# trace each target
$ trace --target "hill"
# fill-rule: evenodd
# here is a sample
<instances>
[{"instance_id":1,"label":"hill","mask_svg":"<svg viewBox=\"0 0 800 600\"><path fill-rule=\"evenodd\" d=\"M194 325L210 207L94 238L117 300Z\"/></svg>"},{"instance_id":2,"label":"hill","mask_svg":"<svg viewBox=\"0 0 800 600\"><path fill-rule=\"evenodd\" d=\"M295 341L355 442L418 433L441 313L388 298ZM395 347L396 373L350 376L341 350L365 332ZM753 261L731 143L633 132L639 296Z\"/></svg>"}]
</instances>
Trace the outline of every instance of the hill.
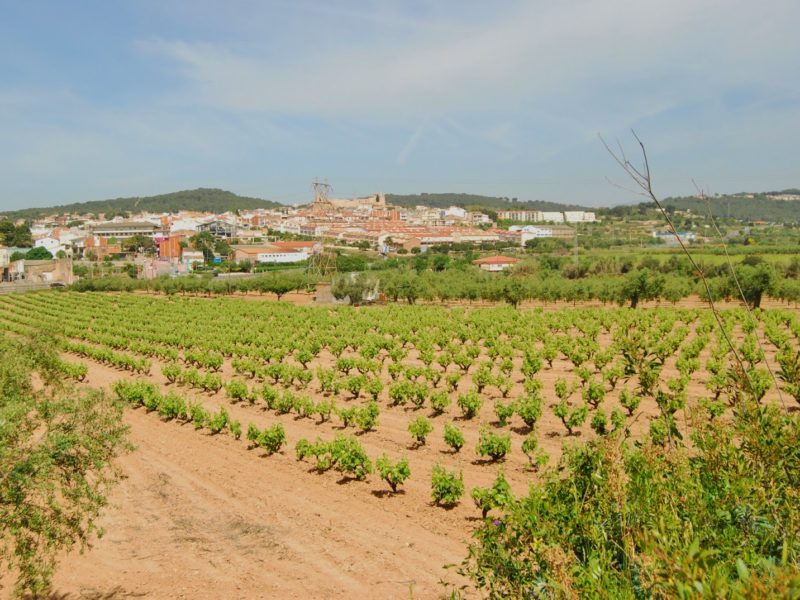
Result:
<instances>
[{"instance_id":1,"label":"hill","mask_svg":"<svg viewBox=\"0 0 800 600\"><path fill-rule=\"evenodd\" d=\"M468 207L478 209L487 209L492 211L505 210L530 210L553 211L578 210L595 210L582 206L537 200L529 201L520 201L515 198L497 197L460 193L423 193L406 195L392 194L386 194L386 202L395 206L410 207L418 205L424 205L436 208L446 208L450 206Z\"/></svg>"},{"instance_id":2,"label":"hill","mask_svg":"<svg viewBox=\"0 0 800 600\"><path fill-rule=\"evenodd\" d=\"M217 213L238 210L247 210L259 208L274 208L283 206L276 202L257 198L240 196L225 190L209 188L200 188L193 190L187 190L146 197L131 197L92 201L47 207L24 209L4 212L0 214L11 219L32 219L44 216L69 213L76 214L98 214L102 213L106 215L144 211L159 213L164 212L177 212L181 210L206 211Z\"/></svg>"},{"instance_id":3,"label":"hill","mask_svg":"<svg viewBox=\"0 0 800 600\"><path fill-rule=\"evenodd\" d=\"M765 221L779 223L800 223L800 201L775 200L768 197L762 192L749 197L742 195L728 195L718 196L704 200L694 197L665 198L664 204L680 210L690 210L694 213L701 214L708 214L710 205L711 213L718 218L729 218L741 221Z\"/></svg>"}]
</instances>

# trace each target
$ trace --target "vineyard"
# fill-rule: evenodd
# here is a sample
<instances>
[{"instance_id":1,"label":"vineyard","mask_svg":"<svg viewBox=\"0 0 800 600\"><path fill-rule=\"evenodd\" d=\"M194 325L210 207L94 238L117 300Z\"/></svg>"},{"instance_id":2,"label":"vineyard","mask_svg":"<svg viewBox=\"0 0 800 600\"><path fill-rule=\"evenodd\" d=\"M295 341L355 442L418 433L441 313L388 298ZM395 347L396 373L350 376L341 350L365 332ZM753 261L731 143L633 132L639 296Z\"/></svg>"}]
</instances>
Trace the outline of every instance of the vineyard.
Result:
<instances>
[{"instance_id":1,"label":"vineyard","mask_svg":"<svg viewBox=\"0 0 800 600\"><path fill-rule=\"evenodd\" d=\"M800 406L800 316L795 310L723 310L721 331L710 311L687 309L572 308L554 311L393 305L363 309L348 307L322 308L235 299L48 292L0 297L0 327L11 336L44 337L61 352L60 371L76 382L107 383L113 394L141 416L184 436L188 431L215 451L241 453L252 467L238 476L269 479L271 467L294 475L293 495L320 480L344 489L357 502L376 502L389 520L416 517L431 524L432 542L443 539L439 563L410 568L426 598L439 592L438 579L462 586L467 578L499 595L524 595L523 590L499 581L508 563L498 564L487 548L498 541L505 514L534 482L547 481L559 465L573 465L588 440L607 451L615 440L663 450L699 446L692 433L731 422L747 398L784 416ZM452 561L453 543L465 558L471 533L477 529L481 546L474 546L461 574L441 568ZM787 547L784 531L782 552L794 558L795 546ZM551 566L559 561L548 554L541 564ZM517 575L530 567L513 566Z\"/></svg>"}]
</instances>

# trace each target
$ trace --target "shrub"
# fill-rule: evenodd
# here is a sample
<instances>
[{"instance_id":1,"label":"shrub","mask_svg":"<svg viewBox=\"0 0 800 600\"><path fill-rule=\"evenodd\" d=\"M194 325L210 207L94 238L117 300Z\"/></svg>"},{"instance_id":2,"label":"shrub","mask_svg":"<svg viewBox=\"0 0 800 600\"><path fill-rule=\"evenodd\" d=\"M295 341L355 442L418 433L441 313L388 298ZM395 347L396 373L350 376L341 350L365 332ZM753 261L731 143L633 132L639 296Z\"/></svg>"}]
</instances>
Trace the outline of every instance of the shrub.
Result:
<instances>
[{"instance_id":1,"label":"shrub","mask_svg":"<svg viewBox=\"0 0 800 600\"><path fill-rule=\"evenodd\" d=\"M429 420L425 416L420 416L410 422L408 426L408 430L412 437L418 445L425 445L427 436L432 432L433 428Z\"/></svg>"},{"instance_id":2,"label":"shrub","mask_svg":"<svg viewBox=\"0 0 800 600\"><path fill-rule=\"evenodd\" d=\"M202 429L210 419L209 415L202 405L193 402L189 407L189 415L196 430Z\"/></svg>"},{"instance_id":3,"label":"shrub","mask_svg":"<svg viewBox=\"0 0 800 600\"><path fill-rule=\"evenodd\" d=\"M488 488L474 487L471 492L471 496L476 506L481 510L482 518L486 518L489 511L496 508L504 508L510 504L514 498L509 485L502 472L499 472L492 486Z\"/></svg>"},{"instance_id":4,"label":"shrub","mask_svg":"<svg viewBox=\"0 0 800 600\"><path fill-rule=\"evenodd\" d=\"M261 396L265 403L268 409L273 410L275 409L278 398L278 391L273 387L268 384L264 384L261 390Z\"/></svg>"},{"instance_id":5,"label":"shrub","mask_svg":"<svg viewBox=\"0 0 800 600\"><path fill-rule=\"evenodd\" d=\"M337 470L345 475L360 480L365 479L368 474L372 472L372 465L359 441L352 437L337 436L330 445L329 450L332 464Z\"/></svg>"},{"instance_id":6,"label":"shrub","mask_svg":"<svg viewBox=\"0 0 800 600\"><path fill-rule=\"evenodd\" d=\"M161 370L162 373L169 383L175 383L179 378L181 374L182 370L180 366L176 363L172 362L164 365Z\"/></svg>"},{"instance_id":7,"label":"shrub","mask_svg":"<svg viewBox=\"0 0 800 600\"><path fill-rule=\"evenodd\" d=\"M619 401L621 406L627 410L629 416L633 415L633 414L639 406L641 401L641 397L625 388L623 388L620 393Z\"/></svg>"},{"instance_id":8,"label":"shrub","mask_svg":"<svg viewBox=\"0 0 800 600\"><path fill-rule=\"evenodd\" d=\"M234 420L229 423L229 429L235 440L240 440L242 433L242 429L241 424L238 420Z\"/></svg>"},{"instance_id":9,"label":"shrub","mask_svg":"<svg viewBox=\"0 0 800 600\"><path fill-rule=\"evenodd\" d=\"M222 388L223 384L221 376L215 373L208 373L200 379L200 386L204 391L212 393L216 393Z\"/></svg>"},{"instance_id":10,"label":"shrub","mask_svg":"<svg viewBox=\"0 0 800 600\"><path fill-rule=\"evenodd\" d=\"M489 456L493 462L504 458L510 450L511 444L511 435L504 436L493 433L487 428L483 428L480 433L479 440L476 451L479 456Z\"/></svg>"},{"instance_id":11,"label":"shrub","mask_svg":"<svg viewBox=\"0 0 800 600\"><path fill-rule=\"evenodd\" d=\"M359 397L362 389L366 386L368 382L367 378L363 375L357 375L349 377L345 380L344 386L351 394L354 399Z\"/></svg>"},{"instance_id":12,"label":"shrub","mask_svg":"<svg viewBox=\"0 0 800 600\"><path fill-rule=\"evenodd\" d=\"M447 392L440 390L431 394L430 401L431 407L435 415L442 414L447 409L451 402L451 400Z\"/></svg>"},{"instance_id":13,"label":"shrub","mask_svg":"<svg viewBox=\"0 0 800 600\"><path fill-rule=\"evenodd\" d=\"M515 415L516 407L513 402L506 404L497 399L494 404L494 408L498 421L499 426L504 427L508 425L508 419Z\"/></svg>"},{"instance_id":14,"label":"shrub","mask_svg":"<svg viewBox=\"0 0 800 600\"><path fill-rule=\"evenodd\" d=\"M541 406L542 402L541 396L537 393L529 394L517 401L516 406L516 411L525 424L530 428L533 428L540 417L542 410Z\"/></svg>"},{"instance_id":15,"label":"shrub","mask_svg":"<svg viewBox=\"0 0 800 600\"><path fill-rule=\"evenodd\" d=\"M321 400L315 404L314 409L314 414L318 415L321 423L328 421L334 409L334 406L332 402L328 400Z\"/></svg>"},{"instance_id":16,"label":"shrub","mask_svg":"<svg viewBox=\"0 0 800 600\"><path fill-rule=\"evenodd\" d=\"M286 437L284 428L282 423L276 423L269 427L265 428L259 435L256 441L257 445L264 449L269 456L279 451L286 442Z\"/></svg>"},{"instance_id":17,"label":"shrub","mask_svg":"<svg viewBox=\"0 0 800 600\"><path fill-rule=\"evenodd\" d=\"M553 407L553 412L562 422L567 429L569 435L573 435L575 429L581 426L586 420L588 416L588 406L584 404L571 409L564 399Z\"/></svg>"},{"instance_id":18,"label":"shrub","mask_svg":"<svg viewBox=\"0 0 800 600\"><path fill-rule=\"evenodd\" d=\"M538 441L535 431L531 431L523 441L522 446L522 450L528 459L530 468L535 471L547 464L549 457L545 451L538 447Z\"/></svg>"},{"instance_id":19,"label":"shrub","mask_svg":"<svg viewBox=\"0 0 800 600\"><path fill-rule=\"evenodd\" d=\"M583 391L583 400L589 404L595 409L601 404L605 397L605 384L594 379L590 379Z\"/></svg>"},{"instance_id":20,"label":"shrub","mask_svg":"<svg viewBox=\"0 0 800 600\"><path fill-rule=\"evenodd\" d=\"M358 407L352 406L354 407L345 407L336 409L336 413L339 418L342 422L342 427L347 428L355 425L358 412Z\"/></svg>"},{"instance_id":21,"label":"shrub","mask_svg":"<svg viewBox=\"0 0 800 600\"><path fill-rule=\"evenodd\" d=\"M170 393L161 397L158 406L158 413L166 420L176 419L183 420L188 420L188 410L184 398L174 393Z\"/></svg>"},{"instance_id":22,"label":"shrub","mask_svg":"<svg viewBox=\"0 0 800 600\"><path fill-rule=\"evenodd\" d=\"M378 424L378 418L380 411L378 404L373 399L364 406L358 410L355 416L355 420L360 429L365 432L374 430Z\"/></svg>"},{"instance_id":23,"label":"shrub","mask_svg":"<svg viewBox=\"0 0 800 600\"><path fill-rule=\"evenodd\" d=\"M483 401L479 394L474 391L471 391L466 394L460 394L457 400L457 405L461 408L464 418L469 419L474 418L482 407Z\"/></svg>"},{"instance_id":24,"label":"shrub","mask_svg":"<svg viewBox=\"0 0 800 600\"><path fill-rule=\"evenodd\" d=\"M605 435L609 433L608 426L608 422L606 417L603 412L598 410L593 416L591 420L590 425L597 435Z\"/></svg>"},{"instance_id":25,"label":"shrub","mask_svg":"<svg viewBox=\"0 0 800 600\"><path fill-rule=\"evenodd\" d=\"M490 369L484 366L477 370L475 372L473 376L473 383L476 387L478 394L482 393L485 387L493 383L495 381Z\"/></svg>"},{"instance_id":26,"label":"shrub","mask_svg":"<svg viewBox=\"0 0 800 600\"><path fill-rule=\"evenodd\" d=\"M378 401L379 396L383 389L383 385L379 378L370 378L365 387L365 390L370 396L373 400Z\"/></svg>"},{"instance_id":27,"label":"shrub","mask_svg":"<svg viewBox=\"0 0 800 600\"><path fill-rule=\"evenodd\" d=\"M431 489L432 502L437 505L447 507L457 504L464 492L463 473L459 472L457 475L454 471L450 471L439 465L434 465L432 472Z\"/></svg>"},{"instance_id":28,"label":"shrub","mask_svg":"<svg viewBox=\"0 0 800 600\"><path fill-rule=\"evenodd\" d=\"M225 384L225 388L227 397L235 402L241 401L247 398L248 394L248 389L247 385L243 380L234 379Z\"/></svg>"},{"instance_id":29,"label":"shrub","mask_svg":"<svg viewBox=\"0 0 800 600\"><path fill-rule=\"evenodd\" d=\"M655 445L647 440L629 443L603 436L567 449L558 466L545 473L540 484L531 487L527 496L509 506L501 522L487 522L475 532L475 540L463 567L483 595L496 598L558 597L564 589L573 597L660 598L746 598L789 597L798 589L797 568L800 546L793 532L796 525L798 480L792 475L800 471L800 428L797 417L771 407L759 407L751 400L739 407L730 420L698 419L692 422L692 449Z\"/></svg>"},{"instance_id":30,"label":"shrub","mask_svg":"<svg viewBox=\"0 0 800 600\"><path fill-rule=\"evenodd\" d=\"M455 373L447 373L445 376L445 380L447 384L449 392L453 392L457 391L459 383L461 379L461 374L457 372Z\"/></svg>"},{"instance_id":31,"label":"shrub","mask_svg":"<svg viewBox=\"0 0 800 600\"><path fill-rule=\"evenodd\" d=\"M261 433L260 429L253 423L249 423L246 434L246 438L250 443L250 448L258 446L258 440Z\"/></svg>"},{"instance_id":32,"label":"shrub","mask_svg":"<svg viewBox=\"0 0 800 600\"><path fill-rule=\"evenodd\" d=\"M314 445L304 438L298 441L295 447L295 451L297 460L302 461L308 456L312 456L315 449Z\"/></svg>"},{"instance_id":33,"label":"shrub","mask_svg":"<svg viewBox=\"0 0 800 600\"><path fill-rule=\"evenodd\" d=\"M456 426L449 423L446 423L444 427L444 440L448 447L452 448L455 452L459 452L464 444L464 438L462 432Z\"/></svg>"},{"instance_id":34,"label":"shrub","mask_svg":"<svg viewBox=\"0 0 800 600\"><path fill-rule=\"evenodd\" d=\"M208 419L207 426L212 434L219 434L228 424L229 420L229 416L225 408L223 406L219 411Z\"/></svg>"},{"instance_id":35,"label":"shrub","mask_svg":"<svg viewBox=\"0 0 800 600\"><path fill-rule=\"evenodd\" d=\"M391 406L401 406L407 404L413 393L413 384L406 380L393 383L389 386L389 395Z\"/></svg>"},{"instance_id":36,"label":"shrub","mask_svg":"<svg viewBox=\"0 0 800 600\"><path fill-rule=\"evenodd\" d=\"M376 460L376 468L382 479L388 483L393 493L396 493L398 485L402 485L410 475L410 470L407 458L403 458L393 465L385 454Z\"/></svg>"}]
</instances>

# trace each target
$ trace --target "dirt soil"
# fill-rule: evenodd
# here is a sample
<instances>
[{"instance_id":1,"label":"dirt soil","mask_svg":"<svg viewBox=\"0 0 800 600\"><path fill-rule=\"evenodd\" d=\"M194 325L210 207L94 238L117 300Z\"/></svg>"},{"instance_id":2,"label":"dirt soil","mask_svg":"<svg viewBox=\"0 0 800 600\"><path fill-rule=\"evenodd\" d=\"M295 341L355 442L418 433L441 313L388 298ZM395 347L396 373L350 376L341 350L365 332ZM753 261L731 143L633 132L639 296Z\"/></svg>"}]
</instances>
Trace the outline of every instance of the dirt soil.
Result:
<instances>
[{"instance_id":1,"label":"dirt soil","mask_svg":"<svg viewBox=\"0 0 800 600\"><path fill-rule=\"evenodd\" d=\"M83 554L69 554L60 563L53 587L59 598L302 598L435 598L444 594L440 579L459 584L460 578L442 565L461 562L476 510L465 503L449 512L429 505L428 479L409 480L405 493L387 495L387 486L373 475L368 482L340 481L337 475L308 472L312 465L295 461L292 444L274 457L260 457L241 440L198 433L189 425L162 422L153 414L126 409L126 418L136 450L120 461L126 477L112 493L111 504L101 522L107 533ZM89 363L91 367L89 384L100 387L120 378L120 372ZM291 441L299 436L286 430ZM251 409L257 418L260 409Z\"/></svg>"}]
</instances>

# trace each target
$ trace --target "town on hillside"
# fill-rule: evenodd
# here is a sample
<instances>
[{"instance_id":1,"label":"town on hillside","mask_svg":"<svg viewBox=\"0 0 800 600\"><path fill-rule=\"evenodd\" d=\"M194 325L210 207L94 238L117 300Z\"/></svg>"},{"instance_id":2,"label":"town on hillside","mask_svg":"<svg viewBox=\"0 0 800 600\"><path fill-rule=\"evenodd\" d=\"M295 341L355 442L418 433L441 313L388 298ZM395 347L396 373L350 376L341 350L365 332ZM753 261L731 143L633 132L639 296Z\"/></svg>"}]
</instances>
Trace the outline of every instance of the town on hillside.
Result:
<instances>
[{"instance_id":1,"label":"town on hillside","mask_svg":"<svg viewBox=\"0 0 800 600\"><path fill-rule=\"evenodd\" d=\"M373 250L385 255L425 252L432 246L497 244L524 247L530 240L542 238L574 239L576 224L598 222L594 212L517 210L498 211L494 222L487 213L453 206L443 209L421 206L406 208L389 205L383 193L348 199L328 198L323 187L311 203L303 206L231 211L218 214L186 210L170 213L143 212L108 218L104 214L90 215L68 213L38 218L30 223L28 245L0 245L0 265L3 281L20 285L71 284L74 280L72 261L135 260L135 277L148 279L166 275L177 276L190 273L207 264L246 263L253 265L293 265L303 263L326 249L347 247ZM478 265L489 270L497 270L497 265ZM509 222L518 224L500 227L497 222ZM24 222L18 221L14 226L25 227Z\"/></svg>"}]
</instances>

